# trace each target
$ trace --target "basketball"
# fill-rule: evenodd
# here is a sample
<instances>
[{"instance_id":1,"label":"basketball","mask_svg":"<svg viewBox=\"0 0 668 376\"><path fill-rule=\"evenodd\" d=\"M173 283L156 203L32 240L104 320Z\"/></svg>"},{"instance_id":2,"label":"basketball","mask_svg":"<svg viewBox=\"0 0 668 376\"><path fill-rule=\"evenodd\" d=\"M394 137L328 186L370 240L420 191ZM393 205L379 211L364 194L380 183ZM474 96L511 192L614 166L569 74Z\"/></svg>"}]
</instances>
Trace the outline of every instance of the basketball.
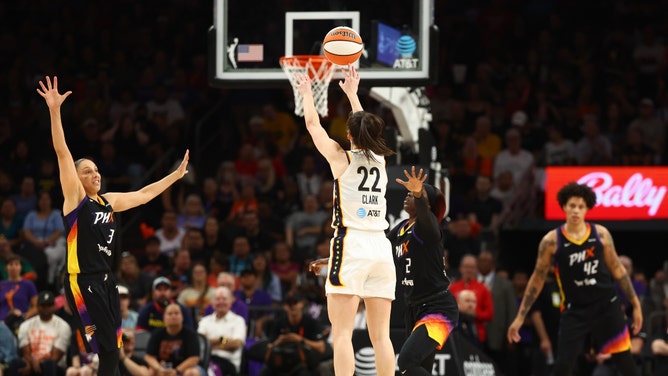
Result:
<instances>
[{"instance_id":1,"label":"basketball","mask_svg":"<svg viewBox=\"0 0 668 376\"><path fill-rule=\"evenodd\" d=\"M362 54L364 45L360 36L354 29L344 26L340 26L329 31L326 35L323 41L323 52L325 57L334 64L340 65L344 66L356 62Z\"/></svg>"}]
</instances>

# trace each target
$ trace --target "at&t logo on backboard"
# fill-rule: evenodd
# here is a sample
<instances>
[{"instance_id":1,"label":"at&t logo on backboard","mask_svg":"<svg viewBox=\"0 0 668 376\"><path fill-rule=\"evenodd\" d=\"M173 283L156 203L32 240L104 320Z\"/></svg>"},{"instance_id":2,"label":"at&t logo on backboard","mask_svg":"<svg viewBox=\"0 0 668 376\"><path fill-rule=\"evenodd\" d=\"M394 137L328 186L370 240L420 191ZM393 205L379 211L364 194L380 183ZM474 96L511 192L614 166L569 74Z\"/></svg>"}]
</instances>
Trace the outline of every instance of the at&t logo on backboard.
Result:
<instances>
[{"instance_id":1,"label":"at&t logo on backboard","mask_svg":"<svg viewBox=\"0 0 668 376\"><path fill-rule=\"evenodd\" d=\"M413 57L414 52L416 51L417 45L415 39L409 35L403 34L396 42L395 47L398 52L400 57L394 61L393 68L398 69L413 69L417 68L418 63L419 59Z\"/></svg>"}]
</instances>

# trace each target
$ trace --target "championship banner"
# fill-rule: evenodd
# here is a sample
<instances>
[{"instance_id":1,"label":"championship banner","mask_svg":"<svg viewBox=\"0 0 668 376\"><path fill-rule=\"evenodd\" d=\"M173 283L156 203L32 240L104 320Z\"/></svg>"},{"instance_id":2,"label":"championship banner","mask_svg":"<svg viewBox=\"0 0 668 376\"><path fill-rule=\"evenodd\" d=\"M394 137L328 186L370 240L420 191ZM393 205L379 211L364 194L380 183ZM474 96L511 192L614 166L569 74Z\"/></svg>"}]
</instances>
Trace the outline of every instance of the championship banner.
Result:
<instances>
[{"instance_id":1,"label":"championship banner","mask_svg":"<svg viewBox=\"0 0 668 376\"><path fill-rule=\"evenodd\" d=\"M559 189L570 182L589 185L597 195L597 205L587 213L587 220L643 220L664 219L668 218L668 205L665 200L668 189L668 167L627 167L596 166L592 167L547 167L545 173L545 220L564 220L563 210L558 204L556 196Z\"/></svg>"},{"instance_id":2,"label":"championship banner","mask_svg":"<svg viewBox=\"0 0 668 376\"><path fill-rule=\"evenodd\" d=\"M489 357L463 337L455 330L451 334L442 349L436 352L434 363L432 370L432 375L465 376L492 376L500 374L497 367ZM374 353L367 330L354 330L352 340L355 357L355 375L362 376L376 376L376 371L374 361ZM406 338L404 329L391 329L390 336L397 359L403 343ZM395 360L395 374L400 376L399 370Z\"/></svg>"}]
</instances>

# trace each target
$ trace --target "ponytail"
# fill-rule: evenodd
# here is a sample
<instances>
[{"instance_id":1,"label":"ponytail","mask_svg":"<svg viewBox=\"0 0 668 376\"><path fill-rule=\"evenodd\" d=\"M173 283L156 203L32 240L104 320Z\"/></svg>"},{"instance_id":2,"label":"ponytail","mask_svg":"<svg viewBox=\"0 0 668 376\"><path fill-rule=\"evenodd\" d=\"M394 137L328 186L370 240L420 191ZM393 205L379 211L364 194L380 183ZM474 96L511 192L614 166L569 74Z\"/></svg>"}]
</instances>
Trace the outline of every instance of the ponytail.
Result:
<instances>
[{"instance_id":1,"label":"ponytail","mask_svg":"<svg viewBox=\"0 0 668 376\"><path fill-rule=\"evenodd\" d=\"M382 131L384 127L384 123L382 119L376 115L365 111L359 111L350 114L347 123L354 144L360 148L367 160L374 159L372 153L384 156L388 156L395 153L385 143Z\"/></svg>"}]
</instances>

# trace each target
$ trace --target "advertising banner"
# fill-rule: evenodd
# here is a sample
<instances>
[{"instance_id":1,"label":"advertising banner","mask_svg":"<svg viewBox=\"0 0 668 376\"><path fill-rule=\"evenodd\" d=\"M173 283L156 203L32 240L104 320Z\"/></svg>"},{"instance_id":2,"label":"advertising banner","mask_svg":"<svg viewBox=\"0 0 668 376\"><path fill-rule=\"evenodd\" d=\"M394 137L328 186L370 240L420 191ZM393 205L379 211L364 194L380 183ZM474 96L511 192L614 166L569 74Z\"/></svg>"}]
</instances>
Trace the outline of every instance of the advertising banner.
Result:
<instances>
[{"instance_id":1,"label":"advertising banner","mask_svg":"<svg viewBox=\"0 0 668 376\"><path fill-rule=\"evenodd\" d=\"M433 368L432 375L464 376L493 376L499 374L497 367L489 357L466 339L455 330L451 334L442 349L436 352ZM376 371L374 361L374 353L367 330L354 330L352 339L355 356L355 375L362 376L376 376ZM405 339L405 329L391 329L390 336L397 358ZM399 370L395 362L396 374L400 375Z\"/></svg>"},{"instance_id":2,"label":"advertising banner","mask_svg":"<svg viewBox=\"0 0 668 376\"><path fill-rule=\"evenodd\" d=\"M664 219L668 218L668 205L665 200L668 187L668 167L629 167L595 166L591 167L546 167L545 197L545 220L564 220L563 209L558 204L556 196L559 189L570 182L589 185L597 195L597 205L587 213L587 220L643 220Z\"/></svg>"}]
</instances>

